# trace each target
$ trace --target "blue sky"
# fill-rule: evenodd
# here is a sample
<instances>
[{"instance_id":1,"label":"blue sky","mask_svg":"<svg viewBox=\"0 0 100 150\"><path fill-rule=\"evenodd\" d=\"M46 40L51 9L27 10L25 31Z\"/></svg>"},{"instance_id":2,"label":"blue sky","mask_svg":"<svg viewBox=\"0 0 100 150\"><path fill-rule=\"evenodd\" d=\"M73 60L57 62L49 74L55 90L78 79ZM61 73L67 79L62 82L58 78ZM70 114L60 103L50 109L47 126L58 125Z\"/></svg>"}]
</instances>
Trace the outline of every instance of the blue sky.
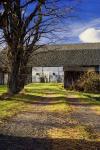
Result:
<instances>
[{"instance_id":1,"label":"blue sky","mask_svg":"<svg viewBox=\"0 0 100 150\"><path fill-rule=\"evenodd\" d=\"M63 35L62 38L63 39L62 42L65 43L75 43L86 42L84 43L91 42L100 42L100 0L71 0L69 1L73 1L75 5L74 9L74 13L72 14L76 17L70 18L64 23L63 28L67 29L67 28L69 29L68 32L63 32L62 35ZM66 5L66 0L64 0L63 1ZM79 3L76 3L76 1L79 1ZM68 24L69 21L69 26ZM70 2L69 3L70 5Z\"/></svg>"},{"instance_id":2,"label":"blue sky","mask_svg":"<svg viewBox=\"0 0 100 150\"><path fill-rule=\"evenodd\" d=\"M55 39L52 39L52 41L57 43L58 44L76 43L91 43L100 42L100 0L62 0L62 4L59 4L62 8L65 3L65 7L67 5L71 6L72 4L73 9L73 13L69 15L72 17L67 18L67 16L65 20L64 20L62 25L57 25L59 26L63 29L61 30L63 31L56 33ZM48 42L48 40L46 41L45 37L43 40L42 38L43 43ZM55 40L57 36L58 38L59 39Z\"/></svg>"},{"instance_id":3,"label":"blue sky","mask_svg":"<svg viewBox=\"0 0 100 150\"><path fill-rule=\"evenodd\" d=\"M62 24L58 24L58 26L62 29L61 32L55 33L55 35L54 39L52 38L51 38L53 42L55 42L58 44L76 43L87 43L96 42L100 42L100 0L61 0L61 2L59 4L62 10L66 5L66 9L68 5L73 7L73 13L70 14L71 17L64 19L63 23ZM49 42L48 39L42 38L40 42L41 43L47 43ZM29 11L30 13L32 8L33 11L33 6L30 6ZM27 1L25 0L21 0L21 2Z\"/></svg>"}]
</instances>

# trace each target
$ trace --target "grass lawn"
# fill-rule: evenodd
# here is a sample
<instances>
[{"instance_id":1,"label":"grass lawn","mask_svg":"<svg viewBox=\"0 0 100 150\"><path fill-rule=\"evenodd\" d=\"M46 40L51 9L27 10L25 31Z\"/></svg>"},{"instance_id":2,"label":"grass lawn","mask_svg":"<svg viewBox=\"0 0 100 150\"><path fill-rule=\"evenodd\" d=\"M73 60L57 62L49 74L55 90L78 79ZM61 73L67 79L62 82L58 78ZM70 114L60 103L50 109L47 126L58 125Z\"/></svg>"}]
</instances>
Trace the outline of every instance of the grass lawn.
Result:
<instances>
[{"instance_id":1,"label":"grass lawn","mask_svg":"<svg viewBox=\"0 0 100 150\"><path fill-rule=\"evenodd\" d=\"M73 91L67 91L68 94L73 95L80 100L80 101L86 103L84 104L88 104L92 107L90 109L94 111L95 111L96 114L100 115L100 94L88 93Z\"/></svg>"},{"instance_id":2,"label":"grass lawn","mask_svg":"<svg viewBox=\"0 0 100 150\"><path fill-rule=\"evenodd\" d=\"M25 87L25 92L21 94L19 94L15 96L11 99L7 100L0 100L0 120L4 119L8 119L6 118L11 117L17 113L24 111L28 111L28 110L32 111L32 105L30 104L41 101L43 99L44 101L44 97L48 96L48 95L52 94L55 99L60 101L61 102L63 103L59 104L58 103L53 106L52 105L50 106L45 107L45 109L47 109L51 111L54 111L66 109L66 110L70 111L71 109L69 105L66 100L67 95L73 95L80 99L80 100L85 102L86 103L97 105L96 106L92 108L97 110L98 113L100 110L100 106L99 108L100 102L100 94L94 94L86 93L71 91L67 91L63 89L63 85L62 84L50 83L46 84L37 83L33 84L30 84ZM2 85L0 87L0 94L5 93L7 89L6 86Z\"/></svg>"},{"instance_id":3,"label":"grass lawn","mask_svg":"<svg viewBox=\"0 0 100 150\"><path fill-rule=\"evenodd\" d=\"M65 126L63 124L60 126L64 126L63 128L61 127L60 128L52 127L53 128L47 130L48 136L51 138L58 138L81 139L88 139L95 140L93 139L99 140L95 138L95 137L92 133L90 128L86 126L82 125L79 124L75 119L68 117L68 113L69 114L74 111L68 100L69 95L78 99L80 99L80 102L85 102L83 103L91 105L91 111L92 109L95 113L100 115L100 94L94 94L84 93L72 91L67 91L63 89L63 85L61 84L54 83L44 84L35 83L34 85L33 83L26 86L24 92L19 94L8 100L0 100L0 120L1 126L3 122L8 120L12 117L18 114L25 113L29 112L34 114L34 111L40 109L45 112L51 115L51 119L54 114L56 119L57 119L56 116L59 112L60 116L60 120L57 120L58 122L62 123L61 120L64 121L67 119L68 126ZM1 93L6 92L6 86L0 86L0 94L3 94ZM38 108L33 107L34 104L39 105L39 107ZM70 124L77 124L73 127L69 126L72 125ZM45 103L49 102L48 103L48 104ZM34 110L33 108L34 108L36 109ZM65 117L65 119L62 118ZM42 105L41 103L42 101Z\"/></svg>"},{"instance_id":4,"label":"grass lawn","mask_svg":"<svg viewBox=\"0 0 100 150\"><path fill-rule=\"evenodd\" d=\"M69 111L71 109L67 103L65 99L66 93L62 86L62 84L31 84L25 87L25 92L17 95L12 98L8 100L0 100L0 120L4 120L9 118L18 113L24 111L28 111L28 110L32 111L33 110L32 103L34 104L35 103L45 99L46 96L52 94L54 98L60 102L58 105L58 103L54 105L46 106L44 109L50 110L51 112L54 111L63 110L65 109ZM6 92L6 86L0 86L0 94Z\"/></svg>"}]
</instances>

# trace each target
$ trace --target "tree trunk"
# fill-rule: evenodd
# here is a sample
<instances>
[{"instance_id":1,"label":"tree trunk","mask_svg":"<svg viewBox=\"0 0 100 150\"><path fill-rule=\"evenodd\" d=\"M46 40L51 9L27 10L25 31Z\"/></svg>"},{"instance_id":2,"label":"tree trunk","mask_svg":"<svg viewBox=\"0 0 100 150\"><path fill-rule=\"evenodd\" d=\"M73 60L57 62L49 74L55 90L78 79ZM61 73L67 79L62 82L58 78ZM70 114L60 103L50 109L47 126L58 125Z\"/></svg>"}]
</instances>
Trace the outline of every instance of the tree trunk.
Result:
<instances>
[{"instance_id":1,"label":"tree trunk","mask_svg":"<svg viewBox=\"0 0 100 150\"><path fill-rule=\"evenodd\" d=\"M9 75L8 88L8 93L13 95L19 93L24 87L27 76L27 74L25 74L25 68L21 67L23 68L18 68L16 64L15 68L14 66ZM21 71L18 71L19 70Z\"/></svg>"},{"instance_id":2,"label":"tree trunk","mask_svg":"<svg viewBox=\"0 0 100 150\"><path fill-rule=\"evenodd\" d=\"M10 65L11 69L10 70L8 82L8 93L12 95L19 93L24 87L27 77L27 66L26 68L27 64L26 61L23 59L22 54L20 49L19 53L16 53L18 54L12 57L15 57L11 60Z\"/></svg>"},{"instance_id":3,"label":"tree trunk","mask_svg":"<svg viewBox=\"0 0 100 150\"><path fill-rule=\"evenodd\" d=\"M24 71L22 72L21 70L20 72L18 71L19 69L17 65L15 66L14 64L14 66L9 74L8 88L8 92L11 94L17 94L18 93L24 88L25 82L26 77L25 76L27 75L24 75Z\"/></svg>"}]
</instances>

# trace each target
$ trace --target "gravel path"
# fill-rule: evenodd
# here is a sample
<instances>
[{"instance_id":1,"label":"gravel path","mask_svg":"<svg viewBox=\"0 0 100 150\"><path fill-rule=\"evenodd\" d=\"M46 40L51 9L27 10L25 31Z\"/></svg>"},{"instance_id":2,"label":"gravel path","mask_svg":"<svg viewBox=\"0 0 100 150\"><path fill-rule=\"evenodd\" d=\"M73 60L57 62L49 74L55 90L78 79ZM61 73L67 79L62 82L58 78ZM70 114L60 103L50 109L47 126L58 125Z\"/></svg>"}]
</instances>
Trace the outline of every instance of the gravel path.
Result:
<instances>
[{"instance_id":1,"label":"gravel path","mask_svg":"<svg viewBox=\"0 0 100 150\"><path fill-rule=\"evenodd\" d=\"M87 104L86 102L79 101L81 100L76 97L74 96L76 95L70 95L72 96L68 96L68 100L71 106L73 107L74 111L73 111L70 113L71 117L72 118L76 120L77 120L78 124L83 125L89 127L90 131L91 129L90 133L91 132L94 134L95 138L100 139L100 114L95 114L97 113L90 108L93 107L91 104Z\"/></svg>"},{"instance_id":2,"label":"gravel path","mask_svg":"<svg viewBox=\"0 0 100 150\"><path fill-rule=\"evenodd\" d=\"M80 125L81 126L85 126L87 130L87 132L89 132L93 135L91 139L94 138L99 138L100 134L100 116L91 110L91 106L82 102L77 98L74 97L76 96L71 95L70 97L69 95L67 100L72 108L73 112L72 110L69 114L67 111L57 111L52 112L45 110L45 106L52 105L49 100L45 101L45 105L41 100L41 104L32 104L33 110L34 111L28 112L23 112L20 114L18 114L4 123L0 129L0 150L76 150L80 149L85 150L98 150L100 149L99 145L100 143L95 141L94 139L91 141L86 140L81 134L79 129L76 129L76 126Z\"/></svg>"}]
</instances>

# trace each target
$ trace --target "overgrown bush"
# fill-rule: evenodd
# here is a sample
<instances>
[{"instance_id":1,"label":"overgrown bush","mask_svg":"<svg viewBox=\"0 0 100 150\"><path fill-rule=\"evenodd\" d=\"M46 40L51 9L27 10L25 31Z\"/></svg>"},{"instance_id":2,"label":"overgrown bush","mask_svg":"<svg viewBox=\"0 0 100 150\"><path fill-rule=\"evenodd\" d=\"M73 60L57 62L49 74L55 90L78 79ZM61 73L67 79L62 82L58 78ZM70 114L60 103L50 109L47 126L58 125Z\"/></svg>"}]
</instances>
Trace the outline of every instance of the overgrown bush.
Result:
<instances>
[{"instance_id":1,"label":"overgrown bush","mask_svg":"<svg viewBox=\"0 0 100 150\"><path fill-rule=\"evenodd\" d=\"M100 93L100 74L98 74L94 72L87 72L85 73L81 76L79 80L77 80L77 82L71 87L74 89L79 91L90 92L96 93Z\"/></svg>"},{"instance_id":2,"label":"overgrown bush","mask_svg":"<svg viewBox=\"0 0 100 150\"><path fill-rule=\"evenodd\" d=\"M42 76L40 78L40 83L45 83L45 78L46 77Z\"/></svg>"}]
</instances>

